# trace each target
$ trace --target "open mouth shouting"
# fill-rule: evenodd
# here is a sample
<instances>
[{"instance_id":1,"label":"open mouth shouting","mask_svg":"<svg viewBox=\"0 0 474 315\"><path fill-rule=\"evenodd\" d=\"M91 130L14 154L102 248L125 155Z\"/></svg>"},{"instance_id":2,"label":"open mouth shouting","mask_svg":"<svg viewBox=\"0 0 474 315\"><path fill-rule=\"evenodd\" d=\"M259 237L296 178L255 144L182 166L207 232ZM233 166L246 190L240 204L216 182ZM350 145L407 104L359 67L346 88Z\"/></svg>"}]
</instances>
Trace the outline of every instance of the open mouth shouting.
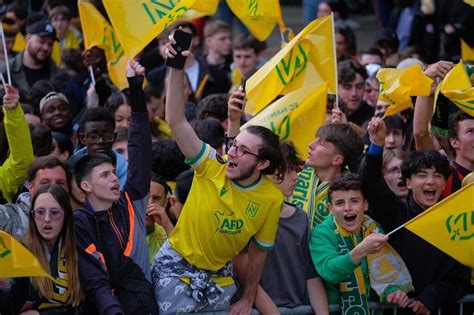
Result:
<instances>
[{"instance_id":1,"label":"open mouth shouting","mask_svg":"<svg viewBox=\"0 0 474 315\"><path fill-rule=\"evenodd\" d=\"M233 169L237 167L237 164L231 159L229 159L227 165L227 166L229 169Z\"/></svg>"},{"instance_id":2,"label":"open mouth shouting","mask_svg":"<svg viewBox=\"0 0 474 315\"><path fill-rule=\"evenodd\" d=\"M347 214L343 216L345 223L349 226L353 225L354 224L355 224L357 217L357 215L355 214Z\"/></svg>"},{"instance_id":3,"label":"open mouth shouting","mask_svg":"<svg viewBox=\"0 0 474 315\"><path fill-rule=\"evenodd\" d=\"M115 195L119 195L120 193L120 188L119 184L116 184L112 186L111 190Z\"/></svg>"},{"instance_id":4,"label":"open mouth shouting","mask_svg":"<svg viewBox=\"0 0 474 315\"><path fill-rule=\"evenodd\" d=\"M436 189L432 188L428 188L428 189L423 190L423 195L427 202L432 203L436 203L438 198L437 199Z\"/></svg>"}]
</instances>

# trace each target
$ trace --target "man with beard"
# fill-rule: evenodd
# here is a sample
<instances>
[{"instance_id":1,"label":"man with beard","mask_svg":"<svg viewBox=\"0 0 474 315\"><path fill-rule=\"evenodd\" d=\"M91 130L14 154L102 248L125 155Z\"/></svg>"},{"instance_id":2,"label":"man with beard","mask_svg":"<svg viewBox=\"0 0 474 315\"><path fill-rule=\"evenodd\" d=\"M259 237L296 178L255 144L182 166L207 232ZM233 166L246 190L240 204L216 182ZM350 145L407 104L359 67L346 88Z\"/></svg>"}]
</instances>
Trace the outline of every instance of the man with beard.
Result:
<instances>
[{"instance_id":1,"label":"man with beard","mask_svg":"<svg viewBox=\"0 0 474 315\"><path fill-rule=\"evenodd\" d=\"M173 136L185 157L188 164L194 168L194 177L190 192L181 213L177 224L166 242L155 257L152 272L156 298L160 307L160 313L229 311L231 314L251 312L266 257L266 252L273 247L283 196L281 192L266 175L276 174L281 182L285 172L285 164L280 148L278 136L268 129L260 126L252 126L243 131L232 141L227 157L220 156L215 150L199 139L184 115L185 99L183 88L184 71L170 68L170 79L167 92L166 113L166 120L172 131ZM249 243L247 271L242 298L229 309L231 298L236 290L232 277L233 273L230 261L236 255ZM174 58L176 51L168 44L167 58ZM190 51L184 51L183 56L190 56ZM171 43L175 43L171 36Z\"/></svg>"},{"instance_id":2,"label":"man with beard","mask_svg":"<svg viewBox=\"0 0 474 315\"><path fill-rule=\"evenodd\" d=\"M413 296L414 300L410 305L410 313L425 314L434 314L437 309L441 307L441 314L456 314L456 302L468 291L470 270L423 239L406 229L402 229L391 236L389 242L397 251L405 262L412 276L415 289ZM450 166L447 158L436 151L431 150L414 153L401 164L401 175L410 191L406 201L397 201L393 198L372 197L380 192L380 187L369 192L368 200L371 205L373 218L380 223L383 229L388 233L428 209L439 201L447 179L450 174ZM380 170L380 157L385 141L385 128L381 119L377 118L370 122L368 127L371 143L368 152L367 159L379 159L378 168ZM365 174L365 181L373 181L371 174ZM374 168L374 165L368 165L366 169ZM399 310L399 314L405 314L405 310Z\"/></svg>"},{"instance_id":3,"label":"man with beard","mask_svg":"<svg viewBox=\"0 0 474 315\"><path fill-rule=\"evenodd\" d=\"M26 47L24 51L16 56L9 62L12 80L12 84L17 87L20 93L21 99L25 99L28 95L31 88L35 82L44 79L50 80L58 69L51 58L52 48L54 41L57 40L55 31L49 21L42 20L27 26ZM6 68L4 64L1 71L6 79Z\"/></svg>"}]
</instances>

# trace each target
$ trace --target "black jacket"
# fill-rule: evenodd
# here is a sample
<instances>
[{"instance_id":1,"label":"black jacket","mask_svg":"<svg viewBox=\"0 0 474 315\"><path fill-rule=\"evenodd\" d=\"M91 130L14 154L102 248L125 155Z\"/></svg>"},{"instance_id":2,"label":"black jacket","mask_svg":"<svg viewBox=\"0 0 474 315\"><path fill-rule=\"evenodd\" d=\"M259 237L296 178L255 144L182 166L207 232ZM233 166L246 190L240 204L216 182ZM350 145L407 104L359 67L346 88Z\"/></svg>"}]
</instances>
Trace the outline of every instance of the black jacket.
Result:
<instances>
[{"instance_id":1,"label":"black jacket","mask_svg":"<svg viewBox=\"0 0 474 315\"><path fill-rule=\"evenodd\" d=\"M86 295L86 300L94 304L100 314L157 314L158 310L150 280L150 265L146 238L145 217L149 188L151 168L151 133L140 78L129 79L132 108L132 117L130 126L128 147L129 153L129 161L127 181L119 200L114 203L111 209L93 209L88 202L84 208L75 211L75 222L79 261L79 270L82 287Z\"/></svg>"},{"instance_id":2,"label":"black jacket","mask_svg":"<svg viewBox=\"0 0 474 315\"><path fill-rule=\"evenodd\" d=\"M404 228L390 236L389 242L401 256L405 262L412 276L415 292L413 297L421 302L430 309L434 314L438 307L442 308L442 314L452 314L451 307L466 294L469 287L470 270L437 248L407 229ZM382 172L382 154L367 154L361 170L361 177L370 207L370 215L378 222L387 233L398 227L424 211L409 195L407 202L401 201L388 187L383 179Z\"/></svg>"}]
</instances>

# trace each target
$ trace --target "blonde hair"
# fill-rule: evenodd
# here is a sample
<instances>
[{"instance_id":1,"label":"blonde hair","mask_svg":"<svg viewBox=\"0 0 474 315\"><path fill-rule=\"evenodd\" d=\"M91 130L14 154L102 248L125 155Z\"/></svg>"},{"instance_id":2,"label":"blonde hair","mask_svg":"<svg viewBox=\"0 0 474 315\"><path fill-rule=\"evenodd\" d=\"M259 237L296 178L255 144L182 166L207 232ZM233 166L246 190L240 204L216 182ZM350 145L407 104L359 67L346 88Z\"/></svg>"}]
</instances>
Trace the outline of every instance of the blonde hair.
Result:
<instances>
[{"instance_id":1,"label":"blonde hair","mask_svg":"<svg viewBox=\"0 0 474 315\"><path fill-rule=\"evenodd\" d=\"M74 307L79 305L82 299L82 295L79 278L78 265L78 256L77 251L73 217L73 211L70 202L68 192L62 187L55 184L41 186L33 197L29 216L30 224L24 240L25 245L36 257L39 261L42 267L49 273L51 273L48 260L45 251L45 244L38 230L33 214L34 206L39 195L49 192L60 205L64 212L64 222L59 236L62 240L61 246L64 247L68 280L68 290L69 296L66 305L70 305ZM53 280L43 277L32 277L32 284L42 298L52 299L54 293L53 284Z\"/></svg>"},{"instance_id":2,"label":"blonde hair","mask_svg":"<svg viewBox=\"0 0 474 315\"><path fill-rule=\"evenodd\" d=\"M383 154L383 160L382 169L385 169L386 165L394 158L397 158L401 160L402 162L408 158L409 154L406 152L400 149L384 149Z\"/></svg>"}]
</instances>

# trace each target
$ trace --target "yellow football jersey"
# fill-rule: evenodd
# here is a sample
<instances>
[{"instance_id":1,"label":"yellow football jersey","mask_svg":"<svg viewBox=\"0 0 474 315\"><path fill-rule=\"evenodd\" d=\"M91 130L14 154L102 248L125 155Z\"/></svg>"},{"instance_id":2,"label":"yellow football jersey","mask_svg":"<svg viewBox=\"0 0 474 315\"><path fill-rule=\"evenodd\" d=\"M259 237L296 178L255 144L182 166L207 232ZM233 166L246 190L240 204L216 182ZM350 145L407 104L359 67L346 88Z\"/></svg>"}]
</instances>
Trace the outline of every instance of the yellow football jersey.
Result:
<instances>
[{"instance_id":1,"label":"yellow football jersey","mask_svg":"<svg viewBox=\"0 0 474 315\"><path fill-rule=\"evenodd\" d=\"M226 160L207 144L203 144L201 151L195 158L186 161L195 171L191 189L177 224L169 238L171 246L184 258L190 263L201 269L212 271L216 271L220 269L244 248L251 238L260 249L267 250L272 249L278 224L281 207L284 199L282 193L269 178L263 176L253 185L246 187L241 186L226 177Z\"/></svg>"}]
</instances>

